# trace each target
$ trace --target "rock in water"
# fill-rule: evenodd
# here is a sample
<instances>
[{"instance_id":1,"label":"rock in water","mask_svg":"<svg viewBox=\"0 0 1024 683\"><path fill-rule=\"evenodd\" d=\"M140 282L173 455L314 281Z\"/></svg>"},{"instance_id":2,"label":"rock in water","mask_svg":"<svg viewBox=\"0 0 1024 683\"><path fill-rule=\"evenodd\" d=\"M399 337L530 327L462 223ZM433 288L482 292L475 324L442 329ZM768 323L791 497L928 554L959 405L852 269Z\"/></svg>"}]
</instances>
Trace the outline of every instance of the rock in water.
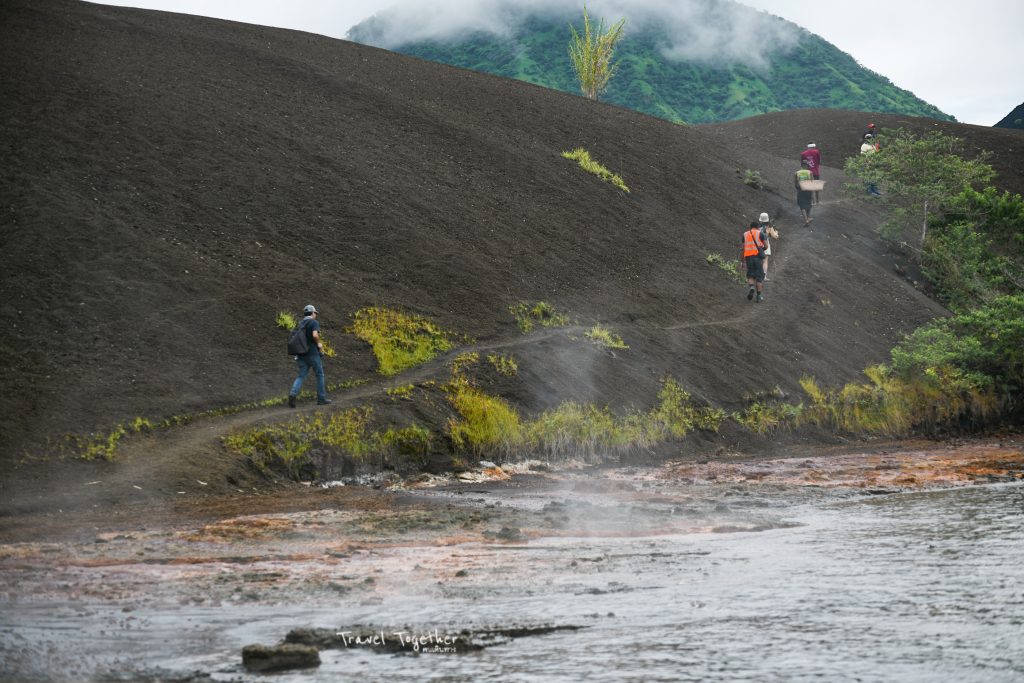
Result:
<instances>
[{"instance_id":1,"label":"rock in water","mask_svg":"<svg viewBox=\"0 0 1024 683\"><path fill-rule=\"evenodd\" d=\"M317 648L305 645L288 643L274 646L266 646L257 644L245 646L242 651L243 664L247 670L257 672L278 671L290 669L307 668L319 666L321 662Z\"/></svg>"}]
</instances>

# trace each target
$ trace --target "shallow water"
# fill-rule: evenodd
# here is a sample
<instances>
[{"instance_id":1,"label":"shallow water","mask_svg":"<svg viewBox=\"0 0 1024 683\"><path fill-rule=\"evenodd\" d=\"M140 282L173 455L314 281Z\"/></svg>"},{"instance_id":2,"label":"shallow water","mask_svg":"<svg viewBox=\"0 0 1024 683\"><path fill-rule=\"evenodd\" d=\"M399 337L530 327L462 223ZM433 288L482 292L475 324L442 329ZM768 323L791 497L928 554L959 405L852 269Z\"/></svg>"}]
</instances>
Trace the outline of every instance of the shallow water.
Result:
<instances>
[{"instance_id":1,"label":"shallow water","mask_svg":"<svg viewBox=\"0 0 1024 683\"><path fill-rule=\"evenodd\" d=\"M396 632L443 635L493 626L550 624L583 628L512 639L470 654L384 655L363 647L322 651L320 668L274 675L274 681L388 680L393 681L703 681L899 680L1020 681L1024 672L1024 484L999 484L871 495L856 490L811 488L795 484L693 483L633 469L612 475L597 487L576 482L543 490L467 494L469 507L521 510L526 528L542 513L562 518L561 530L536 530L516 542L417 543L361 548L334 560L282 555L245 564L125 565L105 569L101 581L118 585L124 593L90 596L84 576L96 576L96 568L70 567L42 576L25 572L25 588L16 600L6 592L0 638L4 677L111 680L158 679L161 672L206 672L216 680L269 680L240 669L240 649L250 643L274 644L295 627L346 629L363 624L397 640ZM256 574L258 593L242 600L235 593L202 603L196 592L217 596L218 575ZM56 590L33 590L32 582L64 581L78 592L71 601ZM331 517L315 517L317 534L291 543L319 544ZM267 597L284 577L294 582L282 600ZM359 584L332 594L325 579Z\"/></svg>"}]
</instances>

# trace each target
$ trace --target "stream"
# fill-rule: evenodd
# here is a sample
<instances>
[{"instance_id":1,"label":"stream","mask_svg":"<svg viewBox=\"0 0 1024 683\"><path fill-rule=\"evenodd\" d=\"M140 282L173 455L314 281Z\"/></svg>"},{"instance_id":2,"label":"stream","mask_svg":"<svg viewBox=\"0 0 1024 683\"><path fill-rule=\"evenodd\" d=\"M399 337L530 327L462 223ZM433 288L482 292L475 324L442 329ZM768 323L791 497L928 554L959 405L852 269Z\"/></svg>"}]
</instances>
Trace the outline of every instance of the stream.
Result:
<instances>
[{"instance_id":1,"label":"stream","mask_svg":"<svg viewBox=\"0 0 1024 683\"><path fill-rule=\"evenodd\" d=\"M161 530L127 533L86 544L13 544L0 547L0 676L3 680L186 681L612 681L1021 681L1024 670L1024 483L963 481L935 486L893 486L907 471L865 456L821 464L807 460L714 466L683 465L557 474L513 486L439 486L410 490L426 507L391 514L325 510L237 520L186 532ZM245 671L240 651L248 643L274 644L298 627L349 633L350 647L321 650L319 667L267 675ZM375 632L384 641L420 639L420 653L383 654L353 638ZM449 638L464 631L484 647L455 655L445 648ZM852 466L891 477L854 485L844 477ZM509 636L510 625L526 632Z\"/></svg>"}]
</instances>

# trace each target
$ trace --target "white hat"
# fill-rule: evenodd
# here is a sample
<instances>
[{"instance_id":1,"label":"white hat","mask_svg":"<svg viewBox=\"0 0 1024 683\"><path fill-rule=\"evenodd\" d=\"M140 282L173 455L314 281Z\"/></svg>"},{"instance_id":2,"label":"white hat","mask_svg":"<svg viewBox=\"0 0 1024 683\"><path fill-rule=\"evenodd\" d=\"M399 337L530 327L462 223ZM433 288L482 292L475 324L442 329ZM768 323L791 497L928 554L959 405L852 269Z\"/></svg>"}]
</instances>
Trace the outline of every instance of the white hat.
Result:
<instances>
[{"instance_id":1,"label":"white hat","mask_svg":"<svg viewBox=\"0 0 1024 683\"><path fill-rule=\"evenodd\" d=\"M816 146L816 144L814 143L810 143L806 146L809 148L815 148Z\"/></svg>"},{"instance_id":2,"label":"white hat","mask_svg":"<svg viewBox=\"0 0 1024 683\"><path fill-rule=\"evenodd\" d=\"M763 223L765 223L769 222L769 215L766 213L762 212L759 217L759 221Z\"/></svg>"},{"instance_id":3,"label":"white hat","mask_svg":"<svg viewBox=\"0 0 1024 683\"><path fill-rule=\"evenodd\" d=\"M317 311L313 305L309 304L304 307L303 312L304 314L308 315L312 314L317 313Z\"/></svg>"}]
</instances>

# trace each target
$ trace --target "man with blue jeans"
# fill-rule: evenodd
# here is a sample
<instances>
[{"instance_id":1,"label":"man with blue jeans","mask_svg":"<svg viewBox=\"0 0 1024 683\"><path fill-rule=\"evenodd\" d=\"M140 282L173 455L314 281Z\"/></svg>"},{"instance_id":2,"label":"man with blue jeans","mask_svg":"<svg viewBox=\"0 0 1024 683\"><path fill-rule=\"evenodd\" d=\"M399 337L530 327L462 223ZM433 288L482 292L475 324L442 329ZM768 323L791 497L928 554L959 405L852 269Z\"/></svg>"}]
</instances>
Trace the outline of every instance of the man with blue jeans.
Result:
<instances>
[{"instance_id":1,"label":"man with blue jeans","mask_svg":"<svg viewBox=\"0 0 1024 683\"><path fill-rule=\"evenodd\" d=\"M331 403L326 394L326 384L322 361L323 347L319 332L320 328L317 318L318 314L314 306L310 304L303 308L304 317L300 324L305 331L309 349L307 353L295 356L298 367L298 375L292 386L288 399L288 406L295 408L297 396L308 373L312 369L315 373L317 380L317 404L323 405Z\"/></svg>"}]
</instances>

